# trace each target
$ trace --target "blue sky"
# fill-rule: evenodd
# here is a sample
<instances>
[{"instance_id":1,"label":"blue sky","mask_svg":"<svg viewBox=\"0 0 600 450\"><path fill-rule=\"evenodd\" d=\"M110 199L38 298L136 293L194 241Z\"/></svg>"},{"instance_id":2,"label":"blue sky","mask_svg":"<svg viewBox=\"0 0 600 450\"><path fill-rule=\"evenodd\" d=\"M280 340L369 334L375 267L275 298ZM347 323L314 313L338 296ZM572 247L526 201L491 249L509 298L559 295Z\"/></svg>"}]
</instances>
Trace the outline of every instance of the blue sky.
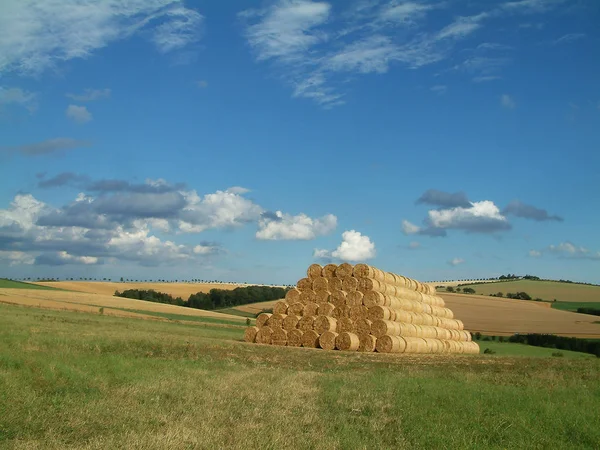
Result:
<instances>
[{"instance_id":1,"label":"blue sky","mask_svg":"<svg viewBox=\"0 0 600 450\"><path fill-rule=\"evenodd\" d=\"M600 135L600 8L595 1L526 0L490 2L452 1L280 1L234 2L160 0L36 1L4 0L0 6L0 275L11 277L193 278L293 284L313 261L365 262L422 280L490 277L509 272L600 283L600 213L597 208Z\"/></svg>"}]
</instances>

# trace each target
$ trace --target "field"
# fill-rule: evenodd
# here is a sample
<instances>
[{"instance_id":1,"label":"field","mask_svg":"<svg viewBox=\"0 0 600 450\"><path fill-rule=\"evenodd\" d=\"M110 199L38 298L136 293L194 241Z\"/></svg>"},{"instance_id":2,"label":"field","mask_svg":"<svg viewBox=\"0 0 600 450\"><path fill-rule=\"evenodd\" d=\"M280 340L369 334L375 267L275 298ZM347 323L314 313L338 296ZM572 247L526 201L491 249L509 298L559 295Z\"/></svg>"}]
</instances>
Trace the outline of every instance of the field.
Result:
<instances>
[{"instance_id":1,"label":"field","mask_svg":"<svg viewBox=\"0 0 600 450\"><path fill-rule=\"evenodd\" d=\"M51 290L56 288L44 285L10 280L4 278L0 278L0 288L21 289L34 289Z\"/></svg>"},{"instance_id":2,"label":"field","mask_svg":"<svg viewBox=\"0 0 600 450\"><path fill-rule=\"evenodd\" d=\"M570 311L577 311L578 308L587 308L600 309L600 301L596 302L566 302L558 301L551 303L552 308L561 310ZM597 319L600 320L600 318Z\"/></svg>"},{"instance_id":3,"label":"field","mask_svg":"<svg viewBox=\"0 0 600 450\"><path fill-rule=\"evenodd\" d=\"M36 449L161 448L316 448L599 448L600 439L596 413L600 407L600 359L584 355L549 358L550 349L534 349L535 357L506 356L528 348L517 344L490 343L503 349L505 355L392 355L347 353L253 345L240 342L242 330L205 327L0 305L0 447Z\"/></svg>"},{"instance_id":4,"label":"field","mask_svg":"<svg viewBox=\"0 0 600 450\"><path fill-rule=\"evenodd\" d=\"M533 298L539 298L549 301L555 300L569 302L600 302L600 286L582 285L577 284L548 281L516 280L518 281L505 281L492 284L478 284L460 287L471 287L475 290L477 294L489 295L501 292L505 295L507 293L526 292Z\"/></svg>"}]
</instances>

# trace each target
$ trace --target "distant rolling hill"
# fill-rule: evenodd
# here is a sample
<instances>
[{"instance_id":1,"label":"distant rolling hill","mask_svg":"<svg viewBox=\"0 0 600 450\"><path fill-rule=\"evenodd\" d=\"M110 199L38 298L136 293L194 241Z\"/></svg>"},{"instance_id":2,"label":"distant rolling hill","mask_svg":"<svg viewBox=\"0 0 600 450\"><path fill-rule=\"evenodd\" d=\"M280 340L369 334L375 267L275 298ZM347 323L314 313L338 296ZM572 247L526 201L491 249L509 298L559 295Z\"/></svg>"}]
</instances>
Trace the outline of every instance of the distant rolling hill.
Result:
<instances>
[{"instance_id":1,"label":"distant rolling hill","mask_svg":"<svg viewBox=\"0 0 600 450\"><path fill-rule=\"evenodd\" d=\"M551 301L555 300L563 302L600 302L600 286L586 285L553 281L516 280L512 281L501 281L491 284L473 284L461 286L461 288L470 287L474 289L477 294L487 295L501 292L505 295L508 293L525 292L533 298L540 298L544 300Z\"/></svg>"}]
</instances>

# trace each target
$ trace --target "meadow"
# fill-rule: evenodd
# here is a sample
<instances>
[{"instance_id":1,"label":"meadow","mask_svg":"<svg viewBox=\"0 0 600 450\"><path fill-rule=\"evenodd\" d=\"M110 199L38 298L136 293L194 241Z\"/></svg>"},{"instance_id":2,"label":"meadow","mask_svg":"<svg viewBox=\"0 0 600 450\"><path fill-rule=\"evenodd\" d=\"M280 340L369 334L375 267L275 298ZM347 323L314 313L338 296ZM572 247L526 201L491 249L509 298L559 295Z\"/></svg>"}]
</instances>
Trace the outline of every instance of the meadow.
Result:
<instances>
[{"instance_id":1,"label":"meadow","mask_svg":"<svg viewBox=\"0 0 600 450\"><path fill-rule=\"evenodd\" d=\"M469 287L475 289L476 293L483 295L495 294L501 292L505 295L507 293L526 292L533 298L541 298L542 300L551 301L555 300L566 302L600 302L600 286L586 285L571 283L567 283L552 281L517 280L515 281L500 281L493 283L465 285L460 288Z\"/></svg>"}]
</instances>

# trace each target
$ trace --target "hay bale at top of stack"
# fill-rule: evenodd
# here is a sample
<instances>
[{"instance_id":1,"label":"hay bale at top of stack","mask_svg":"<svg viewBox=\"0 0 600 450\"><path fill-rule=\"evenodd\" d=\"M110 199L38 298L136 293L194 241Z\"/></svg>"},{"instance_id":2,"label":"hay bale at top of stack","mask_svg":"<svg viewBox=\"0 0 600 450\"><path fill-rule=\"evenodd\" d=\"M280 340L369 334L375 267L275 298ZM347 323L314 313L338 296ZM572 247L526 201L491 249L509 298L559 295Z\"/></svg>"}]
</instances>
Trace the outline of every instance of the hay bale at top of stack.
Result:
<instances>
[{"instance_id":1,"label":"hay bale at top of stack","mask_svg":"<svg viewBox=\"0 0 600 450\"><path fill-rule=\"evenodd\" d=\"M322 276L323 267L321 265L317 264L313 264L308 267L307 272L307 277L312 280L313 280L318 277Z\"/></svg>"}]
</instances>

